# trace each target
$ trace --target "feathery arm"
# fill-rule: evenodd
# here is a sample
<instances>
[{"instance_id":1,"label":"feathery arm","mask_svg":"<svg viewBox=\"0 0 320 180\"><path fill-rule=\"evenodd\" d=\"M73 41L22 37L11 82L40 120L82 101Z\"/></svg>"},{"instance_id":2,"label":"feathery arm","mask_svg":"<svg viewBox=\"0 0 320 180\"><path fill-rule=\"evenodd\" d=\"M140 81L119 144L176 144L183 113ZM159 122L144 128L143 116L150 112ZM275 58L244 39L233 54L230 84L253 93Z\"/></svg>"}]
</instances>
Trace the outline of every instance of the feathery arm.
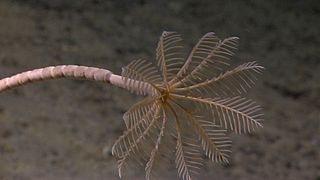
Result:
<instances>
[{"instance_id":1,"label":"feathery arm","mask_svg":"<svg viewBox=\"0 0 320 180\"><path fill-rule=\"evenodd\" d=\"M28 83L38 81L54 79L65 78L74 78L79 79L90 80L100 82L109 83L118 87L125 88L125 83L121 76L113 74L111 71L104 69L93 67L82 66L72 65L61 65L57 66L51 66L43 68L33 70L20 73L0 80L0 92L14 87L21 86Z\"/></svg>"}]
</instances>

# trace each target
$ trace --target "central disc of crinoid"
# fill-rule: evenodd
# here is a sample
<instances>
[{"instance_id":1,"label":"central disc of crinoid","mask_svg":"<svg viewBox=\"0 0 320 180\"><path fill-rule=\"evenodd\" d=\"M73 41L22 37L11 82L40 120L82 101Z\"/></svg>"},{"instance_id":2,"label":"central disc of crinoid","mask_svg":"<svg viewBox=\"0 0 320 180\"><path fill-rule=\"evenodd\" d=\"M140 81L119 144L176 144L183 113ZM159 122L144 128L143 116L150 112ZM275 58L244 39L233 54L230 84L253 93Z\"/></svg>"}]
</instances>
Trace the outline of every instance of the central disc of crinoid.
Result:
<instances>
[{"instance_id":1,"label":"central disc of crinoid","mask_svg":"<svg viewBox=\"0 0 320 180\"><path fill-rule=\"evenodd\" d=\"M167 103L168 97L170 96L170 92L166 89L162 89L160 92L159 101L160 99L161 103L165 103L163 104Z\"/></svg>"}]
</instances>

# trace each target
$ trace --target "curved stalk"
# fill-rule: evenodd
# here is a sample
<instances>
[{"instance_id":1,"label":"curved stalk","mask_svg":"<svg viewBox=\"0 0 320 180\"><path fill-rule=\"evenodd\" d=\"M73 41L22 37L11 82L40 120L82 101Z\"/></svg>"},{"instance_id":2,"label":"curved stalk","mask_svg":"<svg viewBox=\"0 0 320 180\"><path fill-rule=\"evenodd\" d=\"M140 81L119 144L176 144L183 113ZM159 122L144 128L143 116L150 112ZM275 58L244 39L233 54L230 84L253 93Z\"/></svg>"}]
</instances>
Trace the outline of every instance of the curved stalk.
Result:
<instances>
[{"instance_id":1,"label":"curved stalk","mask_svg":"<svg viewBox=\"0 0 320 180\"><path fill-rule=\"evenodd\" d=\"M88 80L99 82L107 83L122 88L126 88L124 80L122 76L114 74L110 71L106 69L102 69L100 68L83 66L73 65L59 65L57 66L51 66L32 70L23 72L9 77L4 78L0 80L0 92L16 87L18 87L30 83L38 81L48 80L55 79L70 78ZM138 82L133 84L133 88L138 88ZM151 92L147 93L151 95Z\"/></svg>"}]
</instances>

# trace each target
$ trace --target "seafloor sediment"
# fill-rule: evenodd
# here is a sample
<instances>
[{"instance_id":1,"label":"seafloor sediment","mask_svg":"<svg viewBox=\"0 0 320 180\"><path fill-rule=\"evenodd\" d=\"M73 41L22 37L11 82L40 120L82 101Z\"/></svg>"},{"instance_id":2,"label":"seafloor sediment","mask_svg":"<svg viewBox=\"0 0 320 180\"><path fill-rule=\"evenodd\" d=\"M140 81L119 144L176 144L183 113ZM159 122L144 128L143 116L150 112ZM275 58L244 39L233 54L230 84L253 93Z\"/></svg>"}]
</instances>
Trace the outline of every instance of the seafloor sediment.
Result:
<instances>
[{"instance_id":1,"label":"seafloor sediment","mask_svg":"<svg viewBox=\"0 0 320 180\"><path fill-rule=\"evenodd\" d=\"M214 31L221 37L232 36L240 36L240 48L234 60L235 64L255 60L267 68L255 88L251 89L248 96L254 99L264 107L265 119L264 128L251 135L233 137L233 152L230 165L226 166L208 163L201 179L217 179L258 180L265 179L320 180L320 74L319 27L320 9L318 1L206 1L144 1L128 2L124 1L74 0L65 1L61 0L1 0L0 5L0 76L3 77L23 71L50 65L71 64L95 66L109 69L116 73L120 73L122 67L134 59L142 57L153 60L157 40L163 30L173 30L181 33L188 48L205 32ZM110 154L111 145L121 133L124 126L122 115L130 105L137 101L138 97L122 90L102 84L73 80L57 80L29 85L0 94L0 179L8 180L61 179L90 179L94 180L107 179L118 179L116 161ZM144 175L142 168L140 172L130 172L126 179L142 179ZM165 177L174 180L176 172L173 168Z\"/></svg>"}]
</instances>

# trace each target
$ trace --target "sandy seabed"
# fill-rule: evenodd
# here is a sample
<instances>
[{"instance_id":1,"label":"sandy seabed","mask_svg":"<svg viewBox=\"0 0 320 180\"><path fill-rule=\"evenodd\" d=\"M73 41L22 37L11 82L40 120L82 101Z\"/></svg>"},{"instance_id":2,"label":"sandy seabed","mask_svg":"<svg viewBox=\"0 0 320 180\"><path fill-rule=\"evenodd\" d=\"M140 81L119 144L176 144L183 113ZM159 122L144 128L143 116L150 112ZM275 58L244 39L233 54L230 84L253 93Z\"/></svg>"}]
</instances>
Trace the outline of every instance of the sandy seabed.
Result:
<instances>
[{"instance_id":1,"label":"sandy seabed","mask_svg":"<svg viewBox=\"0 0 320 180\"><path fill-rule=\"evenodd\" d=\"M279 1L275 0L269 1L196 1L192 0L180 1L136 1L68 0L1 0L0 5L0 76L5 77L23 71L51 65L72 64L94 66L108 69L118 74L124 66L132 60L142 57L153 60L157 40L163 30L171 30L179 32L184 37L187 47L191 47L205 32L214 31L221 37L239 36L241 40L239 52L234 59L235 64L255 60L267 68L256 86L248 95L264 107L265 120L264 128L251 135L233 136L233 152L230 165L224 166L207 162L201 179L274 180L320 180L320 48L320 3L316 1ZM57 179L64 180L75 179L83 180L118 179L116 160L111 156L110 149L116 138L121 134L124 127L121 115L140 98L123 90L103 84L73 80L54 80L30 85L0 93L0 180L16 180ZM140 172L129 172L125 179L144 179L144 173L142 167ZM163 179L176 179L176 172L173 168Z\"/></svg>"}]
</instances>

